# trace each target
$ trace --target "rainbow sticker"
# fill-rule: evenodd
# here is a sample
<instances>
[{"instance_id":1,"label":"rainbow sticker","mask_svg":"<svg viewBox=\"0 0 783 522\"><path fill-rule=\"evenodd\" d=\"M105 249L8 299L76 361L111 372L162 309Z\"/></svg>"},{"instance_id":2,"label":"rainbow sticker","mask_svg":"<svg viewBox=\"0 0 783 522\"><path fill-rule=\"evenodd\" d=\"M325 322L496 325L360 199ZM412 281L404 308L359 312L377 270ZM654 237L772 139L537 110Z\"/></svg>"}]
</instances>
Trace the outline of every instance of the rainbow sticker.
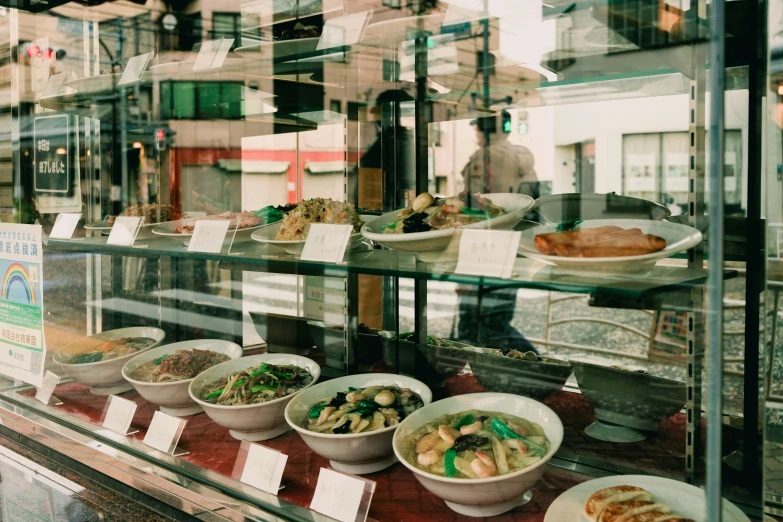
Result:
<instances>
[{"instance_id":1,"label":"rainbow sticker","mask_svg":"<svg viewBox=\"0 0 783 522\"><path fill-rule=\"evenodd\" d=\"M2 285L2 299L24 304L36 305L36 296L31 284L28 272L21 263L13 263L6 271Z\"/></svg>"}]
</instances>

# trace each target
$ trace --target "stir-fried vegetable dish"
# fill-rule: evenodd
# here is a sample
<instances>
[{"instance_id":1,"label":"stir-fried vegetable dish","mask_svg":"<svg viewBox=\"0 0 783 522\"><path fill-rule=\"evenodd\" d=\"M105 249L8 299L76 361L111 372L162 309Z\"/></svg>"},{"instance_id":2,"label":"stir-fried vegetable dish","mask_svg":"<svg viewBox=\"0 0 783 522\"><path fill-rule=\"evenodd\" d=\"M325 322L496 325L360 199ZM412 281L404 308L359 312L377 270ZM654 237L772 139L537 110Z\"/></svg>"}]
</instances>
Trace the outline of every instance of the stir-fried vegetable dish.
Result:
<instances>
[{"instance_id":1,"label":"stir-fried vegetable dish","mask_svg":"<svg viewBox=\"0 0 783 522\"><path fill-rule=\"evenodd\" d=\"M64 361L70 364L81 364L94 363L113 359L134 353L152 346L156 343L155 339L144 337L128 337L111 341L107 341L100 345L90 350L73 356L68 360Z\"/></svg>"},{"instance_id":2,"label":"stir-fried vegetable dish","mask_svg":"<svg viewBox=\"0 0 783 522\"><path fill-rule=\"evenodd\" d=\"M412 205L399 211L397 218L394 222L384 225L381 230L386 234L396 234L422 232L460 227L500 216L506 213L505 209L493 204L491 200L479 194L468 195L465 191L456 196L447 198L437 198L426 192L417 196Z\"/></svg>"},{"instance_id":3,"label":"stir-fried vegetable dish","mask_svg":"<svg viewBox=\"0 0 783 522\"><path fill-rule=\"evenodd\" d=\"M201 399L210 403L229 406L262 403L290 395L299 391L314 381L313 377L308 369L292 365L276 365L264 363L239 372L232 373L219 380L205 386L201 393Z\"/></svg>"},{"instance_id":4,"label":"stir-fried vegetable dish","mask_svg":"<svg viewBox=\"0 0 783 522\"><path fill-rule=\"evenodd\" d=\"M403 449L407 454L408 462L420 469L430 473L451 478L465 478L470 479L485 478L512 473L538 462L550 451L550 443L540 426L517 416L496 412L471 410L460 413L444 415L422 426L403 440Z\"/></svg>"},{"instance_id":5,"label":"stir-fried vegetable dish","mask_svg":"<svg viewBox=\"0 0 783 522\"><path fill-rule=\"evenodd\" d=\"M208 368L231 359L227 355L207 350L192 349L194 350L177 350L172 354L166 354L137 368L129 377L142 382L150 382L161 383L179 381L193 378Z\"/></svg>"},{"instance_id":6,"label":"stir-fried vegetable dish","mask_svg":"<svg viewBox=\"0 0 783 522\"><path fill-rule=\"evenodd\" d=\"M413 412L423 406L423 400L418 394L409 389L392 386L372 386L362 389L350 388L345 392L338 392L335 396L322 399L310 409L304 427L311 431L332 434L365 433L396 425Z\"/></svg>"},{"instance_id":7,"label":"stir-fried vegetable dish","mask_svg":"<svg viewBox=\"0 0 783 522\"><path fill-rule=\"evenodd\" d=\"M349 224L354 226L354 232L360 232L362 221L353 204L336 201L326 198L314 198L301 201L295 208L286 214L280 227L275 237L276 240L302 240L306 238L310 225L314 223L337 224Z\"/></svg>"}]
</instances>

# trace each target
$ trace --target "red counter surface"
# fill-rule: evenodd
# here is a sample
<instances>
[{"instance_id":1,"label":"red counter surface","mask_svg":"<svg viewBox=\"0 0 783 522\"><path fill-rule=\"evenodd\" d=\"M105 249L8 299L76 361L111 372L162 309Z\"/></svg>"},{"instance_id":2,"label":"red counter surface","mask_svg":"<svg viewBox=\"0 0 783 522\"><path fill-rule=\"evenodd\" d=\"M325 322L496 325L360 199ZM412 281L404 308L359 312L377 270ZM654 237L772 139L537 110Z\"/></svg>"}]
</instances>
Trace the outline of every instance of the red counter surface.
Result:
<instances>
[{"instance_id":1,"label":"red counter surface","mask_svg":"<svg viewBox=\"0 0 783 522\"><path fill-rule=\"evenodd\" d=\"M659 432L639 443L620 444L597 441L585 435L584 428L594 421L592 408L580 394L561 391L546 399L545 403L559 415L565 427L565 437L561 450L613 464L680 479L684 469L683 456L685 429L684 416L680 414L664 421ZM420 486L413 474L399 463L383 471L364 476L377 483L369 516L380 522L418 522L476 521L480 519L458 515L447 508L443 502ZM178 458L230 477L241 443L229 435L228 430L216 425L204 413L187 417L188 423L178 446L191 452ZM295 432L291 431L275 439L261 442L265 445L289 455L279 498L307 508L313 495L320 467L329 467L329 461L313 453ZM543 478L533 490L532 502L491 520L501 522L542 522L546 509L559 494L589 477L550 466ZM107 398L90 394L86 386L75 383L58 385L55 394L64 403L58 410L98 425ZM130 437L142 440L158 406L149 403L133 390L121 396L137 403L138 407L132 426L141 430ZM484 391L470 373L450 378L445 388L435 391L435 399L445 396ZM33 395L35 391L27 391L25 395Z\"/></svg>"}]
</instances>

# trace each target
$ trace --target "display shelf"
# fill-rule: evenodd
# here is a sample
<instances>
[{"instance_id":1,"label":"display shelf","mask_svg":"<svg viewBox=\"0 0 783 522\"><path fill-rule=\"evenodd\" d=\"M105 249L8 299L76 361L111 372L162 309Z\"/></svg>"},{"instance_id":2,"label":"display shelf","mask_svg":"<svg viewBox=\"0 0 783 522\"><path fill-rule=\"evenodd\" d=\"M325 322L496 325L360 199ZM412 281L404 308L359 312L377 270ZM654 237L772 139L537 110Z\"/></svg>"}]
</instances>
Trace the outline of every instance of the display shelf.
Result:
<instances>
[{"instance_id":1,"label":"display shelf","mask_svg":"<svg viewBox=\"0 0 783 522\"><path fill-rule=\"evenodd\" d=\"M671 448L684 448L684 424L681 413L665 422L659 436L639 444L627 445L619 452L617 444L583 440L582 424L592 422L591 409L581 395L564 391L556 394L544 402L556 411L566 426L565 440L560 452L553 459L544 477L533 490L533 501L504 515L501 520L528 522L539 521L553 500L567 488L596 476L612 475L611 466L634 468L640 462L651 465L648 473L675 478L681 477L684 457ZM141 443L157 408L132 391L121 396L138 404L133 425L141 431L127 438L113 435L107 440L120 449L133 449L141 453L142 457L156 464L161 464L175 472L207 470L208 474L201 478L209 483L209 476L229 480L241 443L232 438L226 429L216 425L204 413L188 417L188 424L180 440L180 447L191 452L183 457L168 457L148 448ZM373 520L450 521L467 522L474 519L457 515L448 509L444 503L419 485L412 473L399 463L382 471L365 477L378 483L368 516ZM283 477L283 488L276 499L252 488L235 484L236 488L264 508L272 501L287 515L301 514L301 507L307 507L315 489L315 478L320 467L329 467L329 461L315 454L294 431L289 432L261 444L287 454L289 458ZM4 393L4 398L79 426L96 425L99 421L107 397L94 397L84 385L67 383L58 386L54 393L65 402L61 407L45 406L33 400L34 390L22 390ZM435 399L451 394L484 391L469 373L450 378L445 389L437 390ZM585 460L603 461L604 467L591 469L582 462L573 460L573 451L578 449ZM581 472L567 471L578 464Z\"/></svg>"},{"instance_id":2,"label":"display shelf","mask_svg":"<svg viewBox=\"0 0 783 522\"><path fill-rule=\"evenodd\" d=\"M283 250L251 241L234 244L230 254L209 254L189 252L182 242L169 239L138 240L134 247L108 246L106 238L95 237L78 240L64 241L51 240L46 251L61 251L129 257L153 258L164 257L197 260L219 261L221 268L228 270L255 271L333 277L345 277L351 274L364 274L449 282L496 287L513 287L586 294L593 294L607 300L623 300L632 303L647 303L649 299L669 293L689 289L704 283L708 271L677 266L660 265L644 272L624 274L615 274L567 272L531 259L517 258L511 279L454 274L455 262L427 263L417 261L415 254L397 251L373 249L365 245L364 250L345 253L345 262L337 264L301 261L297 255L286 254ZM725 279L737 277L737 271L726 270Z\"/></svg>"},{"instance_id":3,"label":"display shelf","mask_svg":"<svg viewBox=\"0 0 783 522\"><path fill-rule=\"evenodd\" d=\"M560 390L543 402L557 413L564 425L564 441L542 480L534 488L533 502L505 514L500 520L520 522L538 521L555 498L568 487L592 478L623 473L637 474L642 470L645 474L683 480L685 426L684 413L679 413L661 423L659 430L640 443L622 444L594 440L585 435L584 428L594 421L592 408L581 394ZM139 405L132 425L140 432L127 437L110 434L102 440L122 450L134 450L143 458L177 472L194 473L209 485L220 487L228 484L241 442L233 439L225 428L215 425L206 414L191 415L178 446L191 452L181 458L164 455L145 446L142 442L156 408L132 390L121 395ZM378 483L368 516L376 520L394 520L463 521L475 520L452 513L441 500L419 486L413 474L398 463L384 470L365 477ZM281 490L277 498L240 484L233 484L234 488L266 510L271 501L287 515L301 515L312 497L319 468L329 466L328 460L314 453L294 431L289 432L261 444L289 455ZM82 429L98 423L107 398L91 395L86 386L70 382L58 385L55 394L65 403L60 407L45 406L33 400L35 389L23 388L4 392L2 396L36 412L48 414ZM434 390L434 400L448 396L485 391L469 372L448 379L444 388ZM746 492L738 491L733 500L742 500ZM419 509L426 505L426 510L417 512L410 511L414 507ZM730 446L735 447L740 441L732 440Z\"/></svg>"}]
</instances>

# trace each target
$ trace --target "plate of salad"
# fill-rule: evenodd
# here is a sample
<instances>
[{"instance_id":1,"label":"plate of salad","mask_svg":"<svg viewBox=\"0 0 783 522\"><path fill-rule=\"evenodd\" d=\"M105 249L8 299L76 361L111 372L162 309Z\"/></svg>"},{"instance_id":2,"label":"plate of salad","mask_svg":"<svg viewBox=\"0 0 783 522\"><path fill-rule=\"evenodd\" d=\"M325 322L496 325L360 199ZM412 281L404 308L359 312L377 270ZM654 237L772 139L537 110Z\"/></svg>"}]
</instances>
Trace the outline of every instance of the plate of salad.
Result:
<instances>
[{"instance_id":1,"label":"plate of salad","mask_svg":"<svg viewBox=\"0 0 783 522\"><path fill-rule=\"evenodd\" d=\"M184 219L161 224L151 231L158 236L171 237L182 240L184 244L188 245L197 222L201 220L229 220L230 224L226 240L230 241L233 237L235 242L239 240L248 240L254 231L279 222L291 208L287 206L269 206L253 211L233 212L229 211L193 219Z\"/></svg>"}]
</instances>

